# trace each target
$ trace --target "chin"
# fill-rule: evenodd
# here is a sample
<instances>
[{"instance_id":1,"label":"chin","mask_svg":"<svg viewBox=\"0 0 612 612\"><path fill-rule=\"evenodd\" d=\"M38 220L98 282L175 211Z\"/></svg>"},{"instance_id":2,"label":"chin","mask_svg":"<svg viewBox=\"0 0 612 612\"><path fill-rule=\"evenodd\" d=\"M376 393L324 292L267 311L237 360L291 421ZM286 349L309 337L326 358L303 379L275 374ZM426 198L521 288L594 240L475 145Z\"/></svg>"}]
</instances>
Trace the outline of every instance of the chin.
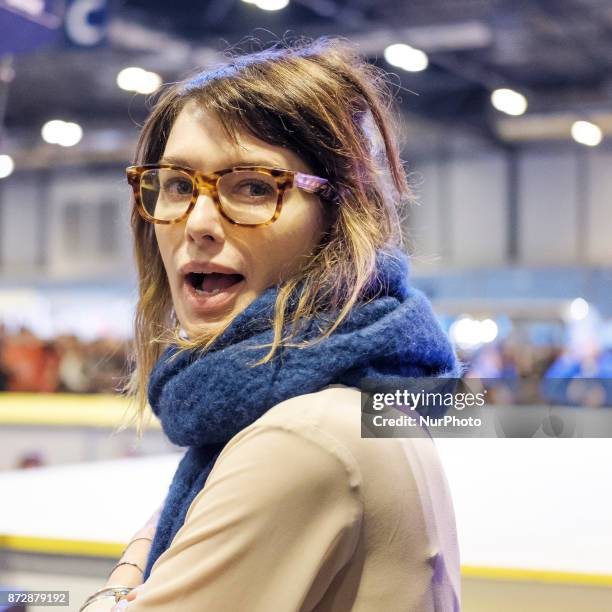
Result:
<instances>
[{"instance_id":1,"label":"chin","mask_svg":"<svg viewBox=\"0 0 612 612\"><path fill-rule=\"evenodd\" d=\"M191 320L186 324L182 326L182 328L190 339L202 334L210 335L213 334L221 327L222 327L227 317L213 320L210 317L205 320Z\"/></svg>"},{"instance_id":2,"label":"chin","mask_svg":"<svg viewBox=\"0 0 612 612\"><path fill-rule=\"evenodd\" d=\"M199 334L213 334L221 327L240 313L252 302L257 298L258 294L256 291L242 287L243 290L237 293L231 301L228 308L210 310L207 312L199 312L199 309L190 308L188 304L181 303L181 312L177 312L177 317L180 326L187 336L187 337L192 338Z\"/></svg>"},{"instance_id":3,"label":"chin","mask_svg":"<svg viewBox=\"0 0 612 612\"><path fill-rule=\"evenodd\" d=\"M237 315L244 307L235 307L230 312L215 314L210 314L195 316L184 317L185 324L181 326L190 339L199 334L213 334L217 331L227 322Z\"/></svg>"}]
</instances>

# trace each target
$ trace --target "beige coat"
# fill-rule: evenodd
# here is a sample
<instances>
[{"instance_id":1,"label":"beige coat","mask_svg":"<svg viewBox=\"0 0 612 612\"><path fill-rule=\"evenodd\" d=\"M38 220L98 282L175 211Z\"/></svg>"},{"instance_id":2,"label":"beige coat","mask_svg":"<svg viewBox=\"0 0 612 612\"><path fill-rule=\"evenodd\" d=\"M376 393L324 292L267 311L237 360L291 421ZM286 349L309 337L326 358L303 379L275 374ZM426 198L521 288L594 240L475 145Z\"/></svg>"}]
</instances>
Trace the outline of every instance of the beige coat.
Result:
<instances>
[{"instance_id":1,"label":"beige coat","mask_svg":"<svg viewBox=\"0 0 612 612\"><path fill-rule=\"evenodd\" d=\"M454 612L460 609L459 558L454 514L447 483L432 439L361 438L359 389L335 384L318 392L294 397L277 405L231 439L221 453L201 492L194 499L170 547L158 558L142 592L126 609L130 612ZM97 609L110 610L111 603Z\"/></svg>"}]
</instances>

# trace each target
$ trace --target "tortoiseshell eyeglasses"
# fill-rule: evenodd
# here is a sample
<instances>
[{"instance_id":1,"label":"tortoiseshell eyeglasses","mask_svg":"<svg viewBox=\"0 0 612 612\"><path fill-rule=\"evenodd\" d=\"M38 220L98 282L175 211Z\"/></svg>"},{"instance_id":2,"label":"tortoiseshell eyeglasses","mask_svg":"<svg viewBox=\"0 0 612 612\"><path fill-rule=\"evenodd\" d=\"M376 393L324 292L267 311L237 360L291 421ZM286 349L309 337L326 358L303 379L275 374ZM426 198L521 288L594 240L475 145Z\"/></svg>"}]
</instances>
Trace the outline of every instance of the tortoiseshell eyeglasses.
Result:
<instances>
[{"instance_id":1,"label":"tortoiseshell eyeglasses","mask_svg":"<svg viewBox=\"0 0 612 612\"><path fill-rule=\"evenodd\" d=\"M335 191L326 179L300 172L262 166L238 166L205 174L190 168L171 164L146 164L137 166L131 166L126 169L127 179L132 188L139 213L146 221L161 224L173 224L184 221L193 209L200 194L205 193L210 195L222 216L233 224L251 227L264 226L272 223L280 216L285 192L294 187L319 195L323 200L336 201Z\"/></svg>"}]
</instances>

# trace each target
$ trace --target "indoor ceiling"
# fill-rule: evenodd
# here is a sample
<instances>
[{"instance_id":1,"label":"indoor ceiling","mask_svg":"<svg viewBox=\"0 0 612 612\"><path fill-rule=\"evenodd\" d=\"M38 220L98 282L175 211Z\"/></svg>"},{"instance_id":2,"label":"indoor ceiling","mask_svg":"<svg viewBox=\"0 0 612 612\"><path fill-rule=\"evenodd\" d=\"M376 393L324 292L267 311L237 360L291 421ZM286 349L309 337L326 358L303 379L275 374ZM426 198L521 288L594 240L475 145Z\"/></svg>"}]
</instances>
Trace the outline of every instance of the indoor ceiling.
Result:
<instances>
[{"instance_id":1,"label":"indoor ceiling","mask_svg":"<svg viewBox=\"0 0 612 612\"><path fill-rule=\"evenodd\" d=\"M368 58L393 74L403 111L440 123L458 123L489 139L500 140L499 113L492 108L489 99L492 89L506 86L522 92L529 99L529 115L543 118L578 113L608 113L612 106L612 2L608 0L376 0L292 0L287 8L271 13L239 0L173 0L126 0L108 3L104 42L89 49L66 43L65 35L58 44L12 57L12 80L4 84L6 96L5 122L7 138L24 142L39 138L41 124L58 117L98 130L132 128L147 114L146 97L118 89L115 78L120 69L134 64L159 73L165 82L175 81L194 69L220 59L225 48L238 43L246 51L253 49L252 35L265 44L279 37L341 35L351 39ZM428 53L430 65L424 72L412 73L388 65L382 56L385 46L398 42L408 43Z\"/></svg>"}]
</instances>

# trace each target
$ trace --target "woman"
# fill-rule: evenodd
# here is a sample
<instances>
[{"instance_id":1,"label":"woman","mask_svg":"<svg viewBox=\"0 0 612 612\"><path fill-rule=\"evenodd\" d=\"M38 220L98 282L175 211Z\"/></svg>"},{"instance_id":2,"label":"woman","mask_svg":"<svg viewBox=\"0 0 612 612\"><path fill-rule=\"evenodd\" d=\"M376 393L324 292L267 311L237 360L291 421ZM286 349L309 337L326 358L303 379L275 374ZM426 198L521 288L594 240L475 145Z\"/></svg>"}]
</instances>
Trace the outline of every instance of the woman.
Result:
<instances>
[{"instance_id":1,"label":"woman","mask_svg":"<svg viewBox=\"0 0 612 612\"><path fill-rule=\"evenodd\" d=\"M211 611L453 611L459 609L459 565L453 508L432 439L362 439L360 386L364 378L382 382L396 376L457 376L462 370L425 297L408 285L408 263L402 252L398 206L411 198L396 143L390 95L382 73L364 61L342 40L322 39L242 56L169 88L158 101L140 135L136 165L127 170L134 193L133 225L140 282L136 327L136 368L130 389L140 401L140 416L148 400L171 442L189 448L178 467L160 515L138 532L105 586L139 587L118 603L132 612ZM111 609L114 594L102 590L85 610Z\"/></svg>"}]
</instances>

